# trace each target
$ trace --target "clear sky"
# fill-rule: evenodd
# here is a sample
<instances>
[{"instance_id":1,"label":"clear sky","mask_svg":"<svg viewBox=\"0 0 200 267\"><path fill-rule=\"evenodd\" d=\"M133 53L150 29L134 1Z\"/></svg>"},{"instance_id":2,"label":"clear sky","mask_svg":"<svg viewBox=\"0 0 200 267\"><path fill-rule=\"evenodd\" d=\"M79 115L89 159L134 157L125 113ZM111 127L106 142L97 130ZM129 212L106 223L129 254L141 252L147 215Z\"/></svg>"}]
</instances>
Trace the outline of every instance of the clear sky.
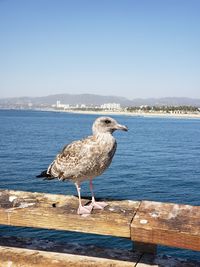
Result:
<instances>
[{"instance_id":1,"label":"clear sky","mask_svg":"<svg viewBox=\"0 0 200 267\"><path fill-rule=\"evenodd\" d=\"M92 93L104 95L117 95L132 98L160 97L171 96L200 98L200 0L0 0L0 97L31 96L41 96L60 93Z\"/></svg>"}]
</instances>

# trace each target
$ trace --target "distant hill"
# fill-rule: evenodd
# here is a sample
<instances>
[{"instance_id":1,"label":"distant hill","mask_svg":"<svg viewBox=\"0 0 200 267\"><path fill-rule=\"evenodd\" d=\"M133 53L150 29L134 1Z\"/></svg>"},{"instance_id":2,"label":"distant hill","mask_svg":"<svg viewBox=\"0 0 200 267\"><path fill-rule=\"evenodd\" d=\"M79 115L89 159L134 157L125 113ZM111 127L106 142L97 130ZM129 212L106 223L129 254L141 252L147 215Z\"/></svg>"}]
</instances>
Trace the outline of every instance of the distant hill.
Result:
<instances>
[{"instance_id":1,"label":"distant hill","mask_svg":"<svg viewBox=\"0 0 200 267\"><path fill-rule=\"evenodd\" d=\"M106 103L119 103L123 106L133 106L148 105L152 106L155 105L159 106L166 105L168 106L171 105L175 106L186 105L196 106L200 107L200 99L187 98L177 97L155 98L148 98L144 99L140 98L131 100L127 98L123 97L115 96L106 96L91 94L79 94L75 95L71 94L57 94L41 97L28 97L10 98L6 98L0 99L0 104L5 105L26 104L31 103L34 105L42 105L40 104L50 105L55 104L58 99L64 104L77 105L75 104L95 105L93 106L100 105Z\"/></svg>"},{"instance_id":2,"label":"distant hill","mask_svg":"<svg viewBox=\"0 0 200 267\"><path fill-rule=\"evenodd\" d=\"M12 98L8 98L0 99L0 104L6 103L11 104L17 104L15 103L22 104L30 103L37 104L46 104L50 105L55 104L57 100L61 101L61 103L66 104L74 105L78 104L93 105L100 105L106 103L119 103L123 106L127 106L131 105L131 100L128 99L124 97L112 96L104 96L92 94L79 94L75 95L69 94L55 94L57 95L52 95L41 97L28 97Z\"/></svg>"}]
</instances>

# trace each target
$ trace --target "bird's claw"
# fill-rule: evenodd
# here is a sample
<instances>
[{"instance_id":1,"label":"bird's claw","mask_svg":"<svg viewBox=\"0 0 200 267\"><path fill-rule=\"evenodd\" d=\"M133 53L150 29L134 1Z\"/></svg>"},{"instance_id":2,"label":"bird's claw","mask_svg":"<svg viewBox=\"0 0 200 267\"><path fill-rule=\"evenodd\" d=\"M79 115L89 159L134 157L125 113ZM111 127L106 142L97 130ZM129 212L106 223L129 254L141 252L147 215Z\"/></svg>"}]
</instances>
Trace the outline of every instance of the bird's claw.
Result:
<instances>
[{"instance_id":1,"label":"bird's claw","mask_svg":"<svg viewBox=\"0 0 200 267\"><path fill-rule=\"evenodd\" d=\"M79 206L78 211L77 209L77 214L80 215L86 214L90 214L92 210L92 207L88 206Z\"/></svg>"},{"instance_id":2,"label":"bird's claw","mask_svg":"<svg viewBox=\"0 0 200 267\"><path fill-rule=\"evenodd\" d=\"M97 209L102 210L107 206L109 205L105 202L97 202L95 201L91 203L90 206L92 206L93 209Z\"/></svg>"}]
</instances>

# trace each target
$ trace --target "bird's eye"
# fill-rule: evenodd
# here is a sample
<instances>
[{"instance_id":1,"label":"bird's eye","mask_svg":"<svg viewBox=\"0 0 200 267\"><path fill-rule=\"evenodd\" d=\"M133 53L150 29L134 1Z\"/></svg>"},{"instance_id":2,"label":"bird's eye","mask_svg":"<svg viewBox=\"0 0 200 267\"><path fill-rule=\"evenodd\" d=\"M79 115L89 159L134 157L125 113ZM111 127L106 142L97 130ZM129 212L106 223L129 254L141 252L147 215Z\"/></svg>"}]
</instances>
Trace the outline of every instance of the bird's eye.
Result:
<instances>
[{"instance_id":1,"label":"bird's eye","mask_svg":"<svg viewBox=\"0 0 200 267\"><path fill-rule=\"evenodd\" d=\"M112 122L110 120L106 119L105 122L106 124L110 124Z\"/></svg>"}]
</instances>

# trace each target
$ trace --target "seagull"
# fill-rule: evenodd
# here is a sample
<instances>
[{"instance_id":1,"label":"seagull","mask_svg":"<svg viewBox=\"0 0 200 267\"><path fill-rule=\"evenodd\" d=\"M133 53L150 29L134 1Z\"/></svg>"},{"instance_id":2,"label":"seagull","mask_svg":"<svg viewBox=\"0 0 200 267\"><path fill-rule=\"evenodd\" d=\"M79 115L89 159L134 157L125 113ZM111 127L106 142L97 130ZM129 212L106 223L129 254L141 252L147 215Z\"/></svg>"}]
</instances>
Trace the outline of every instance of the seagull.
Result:
<instances>
[{"instance_id":1,"label":"seagull","mask_svg":"<svg viewBox=\"0 0 200 267\"><path fill-rule=\"evenodd\" d=\"M113 131L118 130L126 131L129 129L125 126L120 124L114 119L110 117L98 117L94 122L92 128L93 134L81 140L75 141L67 145L65 145L61 152L57 154L56 158L54 160L45 171L41 172L42 173L36 177L42 177L46 180L50 180L56 178L62 181L67 180L74 182L77 190L79 202L79 206L77 212L77 214L81 215L86 214L90 214L93 209L103 209L108 205L104 202L97 202L94 196L92 180L96 177L100 175L108 168L111 163L117 147L117 143L115 138L113 136ZM86 180L90 180L90 188L92 199L91 204L83 207L81 200L81 189L80 184Z\"/></svg>"}]
</instances>

